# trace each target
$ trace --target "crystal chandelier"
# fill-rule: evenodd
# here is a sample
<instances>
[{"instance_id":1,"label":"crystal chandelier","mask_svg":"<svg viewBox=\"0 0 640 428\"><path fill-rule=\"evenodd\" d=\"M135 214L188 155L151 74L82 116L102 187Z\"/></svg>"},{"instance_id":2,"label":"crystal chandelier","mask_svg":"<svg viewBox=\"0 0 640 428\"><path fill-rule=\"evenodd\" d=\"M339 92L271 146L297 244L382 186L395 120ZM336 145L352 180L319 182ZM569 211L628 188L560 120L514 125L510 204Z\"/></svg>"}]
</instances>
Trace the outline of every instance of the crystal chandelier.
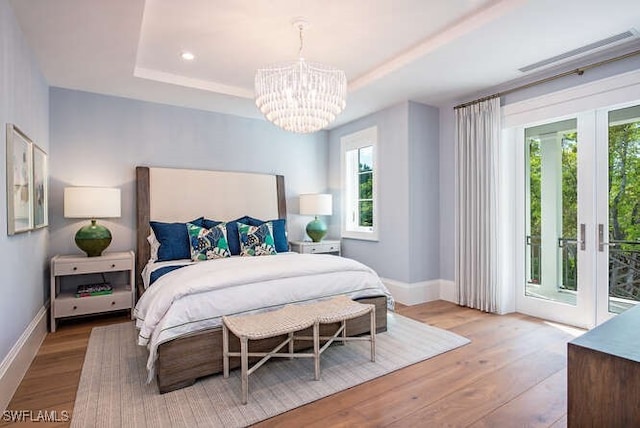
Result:
<instances>
[{"instance_id":1,"label":"crystal chandelier","mask_svg":"<svg viewBox=\"0 0 640 428\"><path fill-rule=\"evenodd\" d=\"M299 29L300 45L297 61L271 65L257 70L255 78L256 105L268 120L286 131L298 133L310 133L320 130L335 120L336 116L342 112L346 105L347 79L343 71L331 66L305 61L302 56L303 44L303 31L309 25L306 21L299 19L292 24Z\"/></svg>"}]
</instances>

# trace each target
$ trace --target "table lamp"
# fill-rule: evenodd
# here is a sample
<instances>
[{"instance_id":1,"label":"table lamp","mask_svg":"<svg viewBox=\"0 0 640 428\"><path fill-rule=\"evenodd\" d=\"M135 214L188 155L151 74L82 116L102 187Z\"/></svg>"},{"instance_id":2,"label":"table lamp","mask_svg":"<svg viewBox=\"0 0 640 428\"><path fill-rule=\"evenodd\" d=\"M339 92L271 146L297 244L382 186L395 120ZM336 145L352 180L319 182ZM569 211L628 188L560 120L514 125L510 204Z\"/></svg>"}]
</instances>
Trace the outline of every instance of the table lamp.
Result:
<instances>
[{"instance_id":1,"label":"table lamp","mask_svg":"<svg viewBox=\"0 0 640 428\"><path fill-rule=\"evenodd\" d=\"M318 219L319 215L332 215L332 198L331 194L300 194L300 215L312 215L316 218L307 224L306 228L306 232L313 242L319 242L323 239L327 232L327 226L322 220Z\"/></svg>"},{"instance_id":2,"label":"table lamp","mask_svg":"<svg viewBox=\"0 0 640 428\"><path fill-rule=\"evenodd\" d=\"M97 224L96 218L117 218L121 216L121 210L120 189L114 188L82 187L69 187L64 189L64 218L91 218L91 223L79 229L75 236L76 245L90 257L100 256L109 245L112 239L110 231L104 226Z\"/></svg>"}]
</instances>

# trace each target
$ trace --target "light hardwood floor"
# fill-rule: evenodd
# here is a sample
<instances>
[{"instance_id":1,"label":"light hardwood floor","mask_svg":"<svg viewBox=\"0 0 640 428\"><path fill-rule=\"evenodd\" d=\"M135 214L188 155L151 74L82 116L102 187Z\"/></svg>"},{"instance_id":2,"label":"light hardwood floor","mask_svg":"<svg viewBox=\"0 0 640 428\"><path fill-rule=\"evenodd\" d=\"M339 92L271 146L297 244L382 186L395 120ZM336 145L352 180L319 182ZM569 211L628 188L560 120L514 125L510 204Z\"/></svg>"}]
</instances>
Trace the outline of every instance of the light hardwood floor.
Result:
<instances>
[{"instance_id":1,"label":"light hardwood floor","mask_svg":"<svg viewBox=\"0 0 640 428\"><path fill-rule=\"evenodd\" d=\"M566 427L566 344L576 332L530 317L518 314L502 316L488 314L442 301L437 301L409 307L400 306L397 312L420 321L455 332L470 339L470 344L270 419L258 425L286 427L373 426L408 427L422 426L435 427L445 426L464 427ZM8 407L12 410L52 410L72 412L81 369L91 328L95 326L128 321L124 314L62 323L56 333L48 334L34 361ZM37 426L68 426L68 423L45 423ZM9 425L0 421L0 426Z\"/></svg>"}]
</instances>

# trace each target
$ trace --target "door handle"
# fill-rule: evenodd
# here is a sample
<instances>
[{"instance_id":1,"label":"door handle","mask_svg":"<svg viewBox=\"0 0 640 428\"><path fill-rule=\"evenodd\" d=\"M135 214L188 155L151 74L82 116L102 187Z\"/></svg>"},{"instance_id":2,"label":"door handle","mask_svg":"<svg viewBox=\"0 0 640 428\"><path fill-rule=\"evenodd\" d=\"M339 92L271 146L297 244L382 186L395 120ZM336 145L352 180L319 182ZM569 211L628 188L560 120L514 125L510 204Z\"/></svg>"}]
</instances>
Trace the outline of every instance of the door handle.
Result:
<instances>
[{"instance_id":1,"label":"door handle","mask_svg":"<svg viewBox=\"0 0 640 428\"><path fill-rule=\"evenodd\" d=\"M584 251L586 248L586 226L584 223L580 223L580 239L579 243L580 247L580 250Z\"/></svg>"},{"instance_id":2,"label":"door handle","mask_svg":"<svg viewBox=\"0 0 640 428\"><path fill-rule=\"evenodd\" d=\"M618 244L615 243L607 242L605 242L604 233L604 225L599 223L598 228L598 250L599 252L603 252L605 246L614 247Z\"/></svg>"},{"instance_id":3,"label":"door handle","mask_svg":"<svg viewBox=\"0 0 640 428\"><path fill-rule=\"evenodd\" d=\"M579 235L580 233L579 239L568 239L558 238L558 247L563 248L565 244L576 244L579 248L579 249L584 251L586 247L585 236L585 232L586 228L584 223L580 224Z\"/></svg>"}]
</instances>

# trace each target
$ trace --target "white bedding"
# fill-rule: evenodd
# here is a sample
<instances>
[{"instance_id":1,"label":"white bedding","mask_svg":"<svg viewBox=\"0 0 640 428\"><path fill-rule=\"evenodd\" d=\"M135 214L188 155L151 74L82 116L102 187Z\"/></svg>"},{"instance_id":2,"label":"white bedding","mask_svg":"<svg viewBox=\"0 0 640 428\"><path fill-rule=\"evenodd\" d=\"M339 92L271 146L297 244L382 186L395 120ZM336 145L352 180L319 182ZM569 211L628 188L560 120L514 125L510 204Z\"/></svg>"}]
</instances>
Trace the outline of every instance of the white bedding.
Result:
<instances>
[{"instance_id":1,"label":"white bedding","mask_svg":"<svg viewBox=\"0 0 640 428\"><path fill-rule=\"evenodd\" d=\"M279 256L247 257L238 257L200 262L167 273L154 282L143 294L137 304L134 313L139 331L138 343L149 348L148 370L149 380L153 378L156 355L158 345L184 334L221 325L221 316L242 313L257 312L276 308L288 303L303 302L325 298L344 293L352 298L384 295L388 296L388 306L393 309L393 301L389 292L372 269L351 259L329 255L287 253Z\"/></svg>"}]
</instances>

